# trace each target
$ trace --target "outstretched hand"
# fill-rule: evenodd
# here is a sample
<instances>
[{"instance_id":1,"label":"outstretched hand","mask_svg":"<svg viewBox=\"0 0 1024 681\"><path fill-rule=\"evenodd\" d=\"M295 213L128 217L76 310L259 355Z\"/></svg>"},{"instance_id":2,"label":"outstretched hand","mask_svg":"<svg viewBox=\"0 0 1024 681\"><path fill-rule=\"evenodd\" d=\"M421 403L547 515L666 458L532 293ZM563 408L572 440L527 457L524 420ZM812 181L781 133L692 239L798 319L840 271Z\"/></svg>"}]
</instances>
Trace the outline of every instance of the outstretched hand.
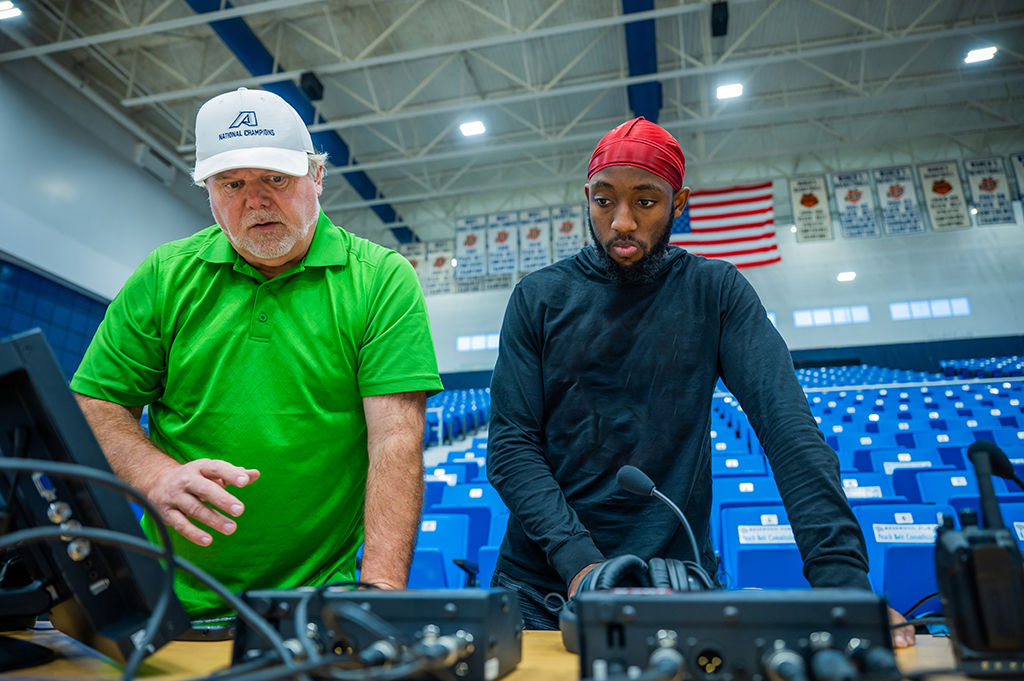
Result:
<instances>
[{"instance_id":1,"label":"outstretched hand","mask_svg":"<svg viewBox=\"0 0 1024 681\"><path fill-rule=\"evenodd\" d=\"M225 490L228 484L241 488L257 480L260 474L258 470L242 468L221 460L200 459L191 462L161 469L153 474L150 484L142 490L160 513L165 523L190 541L201 546L209 546L212 541L212 534L190 522L194 520L225 535L231 535L237 528L236 522L208 506L204 501L236 518L244 512L244 504Z\"/></svg>"}]
</instances>

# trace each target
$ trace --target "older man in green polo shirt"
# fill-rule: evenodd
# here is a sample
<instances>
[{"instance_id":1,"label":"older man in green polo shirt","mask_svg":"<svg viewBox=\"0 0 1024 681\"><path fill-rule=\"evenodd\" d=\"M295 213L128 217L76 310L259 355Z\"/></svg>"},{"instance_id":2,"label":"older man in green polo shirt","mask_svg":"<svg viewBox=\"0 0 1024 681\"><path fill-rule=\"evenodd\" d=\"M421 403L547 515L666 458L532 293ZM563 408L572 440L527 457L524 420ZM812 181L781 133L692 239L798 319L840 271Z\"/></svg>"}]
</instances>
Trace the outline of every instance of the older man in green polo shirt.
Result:
<instances>
[{"instance_id":1,"label":"older man in green polo shirt","mask_svg":"<svg viewBox=\"0 0 1024 681\"><path fill-rule=\"evenodd\" d=\"M216 225L156 249L129 279L110 306L71 385L115 473L144 492L173 529L175 551L209 571L231 589L294 587L354 578L356 552L365 539L361 578L385 588L405 587L422 499L421 446L426 395L441 390L424 299L413 269L401 255L336 228L319 208L324 156L316 154L303 120L285 101L270 92L241 90L210 99L196 115L197 158L194 179L207 188ZM194 620L224 614L225 608L212 593L182 575L175 589ZM149 439L137 424L144 405L149 405ZM146 531L154 537L153 519L145 518Z\"/></svg>"}]
</instances>

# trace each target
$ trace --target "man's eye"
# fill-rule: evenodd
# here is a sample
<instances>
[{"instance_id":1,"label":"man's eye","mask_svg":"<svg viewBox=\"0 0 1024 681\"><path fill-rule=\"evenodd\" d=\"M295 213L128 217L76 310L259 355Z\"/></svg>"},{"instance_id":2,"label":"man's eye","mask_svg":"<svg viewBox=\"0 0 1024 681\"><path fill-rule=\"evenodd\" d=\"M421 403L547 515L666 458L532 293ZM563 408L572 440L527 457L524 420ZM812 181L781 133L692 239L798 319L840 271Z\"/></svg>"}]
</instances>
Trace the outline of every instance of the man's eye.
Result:
<instances>
[{"instance_id":1,"label":"man's eye","mask_svg":"<svg viewBox=\"0 0 1024 681\"><path fill-rule=\"evenodd\" d=\"M595 198L594 201L596 203L600 206L603 207L607 205L610 201L608 199L602 198Z\"/></svg>"},{"instance_id":2,"label":"man's eye","mask_svg":"<svg viewBox=\"0 0 1024 681\"><path fill-rule=\"evenodd\" d=\"M271 176L271 182L279 184L283 182L285 180L284 176Z\"/></svg>"},{"instance_id":3,"label":"man's eye","mask_svg":"<svg viewBox=\"0 0 1024 681\"><path fill-rule=\"evenodd\" d=\"M240 187L242 183L238 182L231 182L226 185L227 188L232 189L236 189Z\"/></svg>"},{"instance_id":4,"label":"man's eye","mask_svg":"<svg viewBox=\"0 0 1024 681\"><path fill-rule=\"evenodd\" d=\"M652 199L640 199L639 202L641 206L646 208L655 205L656 201Z\"/></svg>"}]
</instances>

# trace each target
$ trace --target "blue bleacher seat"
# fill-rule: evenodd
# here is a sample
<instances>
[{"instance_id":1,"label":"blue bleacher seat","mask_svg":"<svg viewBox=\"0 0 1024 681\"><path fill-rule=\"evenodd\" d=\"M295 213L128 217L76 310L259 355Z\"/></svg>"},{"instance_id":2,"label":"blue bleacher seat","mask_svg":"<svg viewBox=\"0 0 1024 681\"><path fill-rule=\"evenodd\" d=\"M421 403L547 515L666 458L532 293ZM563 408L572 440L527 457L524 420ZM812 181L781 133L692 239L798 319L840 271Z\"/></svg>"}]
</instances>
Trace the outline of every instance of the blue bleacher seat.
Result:
<instances>
[{"instance_id":1,"label":"blue bleacher seat","mask_svg":"<svg viewBox=\"0 0 1024 681\"><path fill-rule=\"evenodd\" d=\"M464 483L468 481L469 471L470 465L463 463L446 463L426 469L426 473L431 476L456 475L457 483ZM478 467L475 463L471 465L474 473Z\"/></svg>"},{"instance_id":2,"label":"blue bleacher seat","mask_svg":"<svg viewBox=\"0 0 1024 681\"><path fill-rule=\"evenodd\" d=\"M442 550L435 548L415 548L408 583L408 589L441 589L448 588L445 560Z\"/></svg>"},{"instance_id":3,"label":"blue bleacher seat","mask_svg":"<svg viewBox=\"0 0 1024 681\"><path fill-rule=\"evenodd\" d=\"M465 516L444 514L425 514L422 518L415 551L419 553L422 549L439 549L443 562L445 579L447 588L462 588L466 583L467 574L452 561L456 559L467 559L467 553L469 520ZM432 570L436 570L436 561L432 556L424 567L428 567ZM424 552L425 559L430 552ZM417 561L414 553L414 567ZM417 583L422 578L418 576Z\"/></svg>"},{"instance_id":4,"label":"blue bleacher seat","mask_svg":"<svg viewBox=\"0 0 1024 681\"><path fill-rule=\"evenodd\" d=\"M1010 428L1003 428L993 432L994 442L1001 446L1019 446L1024 445L1024 429Z\"/></svg>"},{"instance_id":5,"label":"blue bleacher seat","mask_svg":"<svg viewBox=\"0 0 1024 681\"><path fill-rule=\"evenodd\" d=\"M1021 550L1024 551L1024 503L1001 503L1000 506L1004 522L1007 527L1015 537Z\"/></svg>"},{"instance_id":6,"label":"blue bleacher seat","mask_svg":"<svg viewBox=\"0 0 1024 681\"><path fill-rule=\"evenodd\" d=\"M943 513L953 516L954 510L948 505L903 504L899 505L865 505L854 508L854 512L863 530L870 563L869 579L875 592L887 595L893 608L902 612L921 598L936 591L935 582L934 551L935 534L938 524L938 514ZM910 547L915 550L886 551L897 546Z\"/></svg>"},{"instance_id":7,"label":"blue bleacher seat","mask_svg":"<svg viewBox=\"0 0 1024 681\"><path fill-rule=\"evenodd\" d=\"M492 517L488 535L487 545L496 546L501 544L505 535L510 515L507 511L504 513L495 513Z\"/></svg>"},{"instance_id":8,"label":"blue bleacher seat","mask_svg":"<svg viewBox=\"0 0 1024 681\"><path fill-rule=\"evenodd\" d=\"M431 513L458 514L465 516L468 521L467 537L468 541L466 559L477 563L479 548L487 544L492 515L508 512L508 509L492 486L487 483L467 483L446 487L442 493L442 503L434 505L431 509Z\"/></svg>"},{"instance_id":9,"label":"blue bleacher seat","mask_svg":"<svg viewBox=\"0 0 1024 681\"><path fill-rule=\"evenodd\" d=\"M901 468L932 468L944 465L942 458L935 450L907 448L905 449L894 449L872 450L870 454L871 470L891 475L894 470Z\"/></svg>"},{"instance_id":10,"label":"blue bleacher seat","mask_svg":"<svg viewBox=\"0 0 1024 681\"><path fill-rule=\"evenodd\" d=\"M723 456L712 456L712 477L727 477L759 475L766 475L766 469L764 455L757 455L745 454L747 455Z\"/></svg>"},{"instance_id":11,"label":"blue bleacher seat","mask_svg":"<svg viewBox=\"0 0 1024 681\"><path fill-rule=\"evenodd\" d=\"M803 574L803 563L784 509L780 506L725 507L721 512L722 534L722 568L731 578L730 587L735 588L811 588Z\"/></svg>"},{"instance_id":12,"label":"blue bleacher seat","mask_svg":"<svg viewBox=\"0 0 1024 681\"><path fill-rule=\"evenodd\" d=\"M478 578L480 587L486 589L490 588L490 585L496 565L496 561L499 554L499 546L486 546L480 548L479 555L479 569Z\"/></svg>"},{"instance_id":13,"label":"blue bleacher seat","mask_svg":"<svg viewBox=\"0 0 1024 681\"><path fill-rule=\"evenodd\" d=\"M710 526L714 546L720 551L722 544L720 517L722 509L742 506L765 505L781 505L781 497L772 476L745 476L713 479L713 496Z\"/></svg>"}]
</instances>

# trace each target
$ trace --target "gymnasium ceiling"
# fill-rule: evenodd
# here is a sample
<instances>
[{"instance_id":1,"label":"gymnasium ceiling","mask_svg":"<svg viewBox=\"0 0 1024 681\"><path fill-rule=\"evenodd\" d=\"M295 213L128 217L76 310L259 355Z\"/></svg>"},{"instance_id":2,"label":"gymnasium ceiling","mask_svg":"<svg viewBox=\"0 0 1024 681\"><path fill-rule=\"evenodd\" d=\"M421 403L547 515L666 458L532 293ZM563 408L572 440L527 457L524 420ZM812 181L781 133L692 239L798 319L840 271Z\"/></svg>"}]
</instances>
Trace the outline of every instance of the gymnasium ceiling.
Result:
<instances>
[{"instance_id":1,"label":"gymnasium ceiling","mask_svg":"<svg viewBox=\"0 0 1024 681\"><path fill-rule=\"evenodd\" d=\"M632 16L654 22L655 43L627 46L623 0L231 0L14 0L24 15L0 24L0 64L9 69L22 60L37 59L97 101L106 112L184 172L194 163L192 129L197 108L209 97L231 89L297 80L302 71L315 72L325 88L312 131L335 131L379 194L364 199L341 174L357 167L331 168L321 203L335 222L383 244L394 245L406 226L421 241L452 237L455 216L581 200L587 159L599 137L632 116L627 85L660 81L663 102L658 121L678 137L687 155L687 184L693 188L910 162L1024 151L1024 1L1004 0L730 0L727 36L711 37L709 3L656 0L651 11ZM226 19L242 19L272 56L276 74L255 78L209 23ZM654 50L658 73L630 77L629 56ZM967 51L990 45L999 49L992 61L965 65ZM717 86L742 82L745 94L737 99L716 100ZM487 133L464 138L460 123L483 120ZM395 223L382 223L380 206L393 207Z\"/></svg>"}]
</instances>

